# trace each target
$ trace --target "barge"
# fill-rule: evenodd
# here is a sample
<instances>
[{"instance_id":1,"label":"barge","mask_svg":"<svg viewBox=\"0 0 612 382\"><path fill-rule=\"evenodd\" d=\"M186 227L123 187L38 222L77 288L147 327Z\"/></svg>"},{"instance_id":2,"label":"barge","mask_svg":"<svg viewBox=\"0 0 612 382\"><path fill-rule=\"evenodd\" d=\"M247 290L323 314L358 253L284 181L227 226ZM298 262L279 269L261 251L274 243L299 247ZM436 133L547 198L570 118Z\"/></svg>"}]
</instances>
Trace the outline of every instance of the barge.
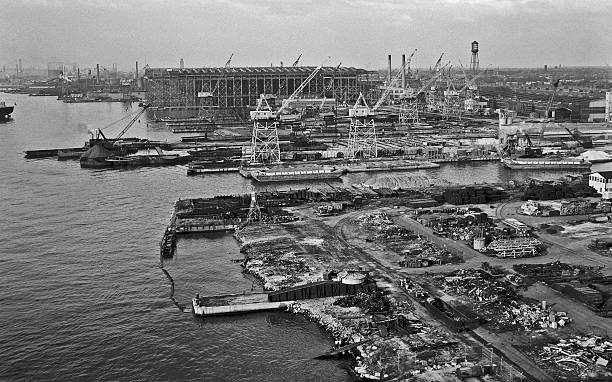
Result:
<instances>
[{"instance_id":1,"label":"barge","mask_svg":"<svg viewBox=\"0 0 612 382\"><path fill-rule=\"evenodd\" d=\"M312 166L308 167L285 167L263 168L254 170L250 173L252 178L259 182L277 182L290 181L311 180L334 179L340 178L347 170L338 168L334 167L324 166L317 167Z\"/></svg>"},{"instance_id":2,"label":"barge","mask_svg":"<svg viewBox=\"0 0 612 382\"><path fill-rule=\"evenodd\" d=\"M532 170L536 169L541 170L553 170L557 169L566 170L572 170L589 171L591 166L591 162L582 159L562 158L504 158L502 161L506 167L515 170Z\"/></svg>"}]
</instances>

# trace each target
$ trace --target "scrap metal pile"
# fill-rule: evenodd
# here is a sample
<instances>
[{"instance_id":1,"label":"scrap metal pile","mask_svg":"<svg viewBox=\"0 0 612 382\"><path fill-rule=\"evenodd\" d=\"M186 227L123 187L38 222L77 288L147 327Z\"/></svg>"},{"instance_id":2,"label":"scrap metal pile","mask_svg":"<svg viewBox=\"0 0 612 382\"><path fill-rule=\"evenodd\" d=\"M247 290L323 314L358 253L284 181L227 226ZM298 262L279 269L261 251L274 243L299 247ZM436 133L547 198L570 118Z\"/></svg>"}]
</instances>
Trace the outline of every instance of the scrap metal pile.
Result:
<instances>
[{"instance_id":1,"label":"scrap metal pile","mask_svg":"<svg viewBox=\"0 0 612 382\"><path fill-rule=\"evenodd\" d=\"M525 302L506 277L494 277L489 273L476 269L457 270L446 275L436 276L434 280L447 294L462 297L481 318L496 318L487 323L488 327L499 331L518 330L530 330L544 328L556 328L567 325L571 320L565 312L555 312L544 306Z\"/></svg>"},{"instance_id":2,"label":"scrap metal pile","mask_svg":"<svg viewBox=\"0 0 612 382\"><path fill-rule=\"evenodd\" d=\"M383 212L377 212L358 216L355 221L368 235L366 240L376 242L382 244L403 257L399 265L410 267L419 267L428 266L436 264L457 263L463 262L461 257L448 251L439 248L431 242L423 238L411 231L396 224Z\"/></svg>"},{"instance_id":3,"label":"scrap metal pile","mask_svg":"<svg viewBox=\"0 0 612 382\"><path fill-rule=\"evenodd\" d=\"M576 336L565 339L561 339L557 342L553 344L549 344L539 347L529 347L526 351L536 362L550 369L549 372L555 376L557 380L568 380L573 381L577 380L590 381L607 381L612 380L612 370L610 361L612 358L612 343L607 338L594 336L590 337L580 336Z\"/></svg>"}]
</instances>

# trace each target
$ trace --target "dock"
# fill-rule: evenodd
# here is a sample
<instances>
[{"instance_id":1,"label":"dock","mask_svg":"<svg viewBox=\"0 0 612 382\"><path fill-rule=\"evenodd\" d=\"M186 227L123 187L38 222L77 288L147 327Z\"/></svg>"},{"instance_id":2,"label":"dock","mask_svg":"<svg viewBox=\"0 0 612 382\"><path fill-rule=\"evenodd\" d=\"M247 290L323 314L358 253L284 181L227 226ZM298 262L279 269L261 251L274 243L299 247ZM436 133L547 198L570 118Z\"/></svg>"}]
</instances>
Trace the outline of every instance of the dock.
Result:
<instances>
[{"instance_id":1,"label":"dock","mask_svg":"<svg viewBox=\"0 0 612 382\"><path fill-rule=\"evenodd\" d=\"M205 297L199 297L199 295L192 299L193 312L197 315L202 316L209 316L239 314L254 312L280 310L284 310L294 301L273 302L269 302L267 293L251 293L245 294L225 295Z\"/></svg>"}]
</instances>

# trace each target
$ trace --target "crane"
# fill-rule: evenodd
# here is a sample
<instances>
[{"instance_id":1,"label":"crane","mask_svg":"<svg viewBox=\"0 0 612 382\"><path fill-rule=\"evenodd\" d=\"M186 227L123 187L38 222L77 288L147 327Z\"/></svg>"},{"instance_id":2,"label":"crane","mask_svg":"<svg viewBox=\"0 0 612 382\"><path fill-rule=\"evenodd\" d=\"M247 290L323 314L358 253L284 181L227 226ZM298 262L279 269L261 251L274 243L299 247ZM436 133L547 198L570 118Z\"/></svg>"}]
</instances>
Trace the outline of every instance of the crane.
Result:
<instances>
[{"instance_id":1,"label":"crane","mask_svg":"<svg viewBox=\"0 0 612 382\"><path fill-rule=\"evenodd\" d=\"M443 52L437 61L433 69L432 70L433 73L437 72L441 64L442 59L444 55L444 53Z\"/></svg>"},{"instance_id":2,"label":"crane","mask_svg":"<svg viewBox=\"0 0 612 382\"><path fill-rule=\"evenodd\" d=\"M417 49L413 49L415 50L411 53L406 62L406 68L408 71L409 73L411 61L413 57L417 51Z\"/></svg>"},{"instance_id":3,"label":"crane","mask_svg":"<svg viewBox=\"0 0 612 382\"><path fill-rule=\"evenodd\" d=\"M329 56L321 65L317 66L313 72L300 84L288 98L282 101L282 105L276 113L276 117L277 116L288 107L289 103L295 99L320 71L325 63L331 58Z\"/></svg>"},{"instance_id":4,"label":"crane","mask_svg":"<svg viewBox=\"0 0 612 382\"><path fill-rule=\"evenodd\" d=\"M549 114L553 104L554 98L558 90L559 84L561 79L557 79L554 83L553 86L554 88L550 98L549 98L545 111L545 118L549 118Z\"/></svg>"},{"instance_id":5,"label":"crane","mask_svg":"<svg viewBox=\"0 0 612 382\"><path fill-rule=\"evenodd\" d=\"M302 56L302 53L300 53L296 60L293 62L292 67L296 67L298 64Z\"/></svg>"},{"instance_id":6,"label":"crane","mask_svg":"<svg viewBox=\"0 0 612 382\"><path fill-rule=\"evenodd\" d=\"M231 53L230 57L229 58L226 62L224 67L226 68L230 67L231 61L233 57L234 53Z\"/></svg>"},{"instance_id":7,"label":"crane","mask_svg":"<svg viewBox=\"0 0 612 382\"><path fill-rule=\"evenodd\" d=\"M376 111L385 101L394 88L394 84L400 79L403 72L405 68L409 61L408 60L405 64L400 67L397 73L386 88L377 102L372 109L372 111Z\"/></svg>"},{"instance_id":8,"label":"crane","mask_svg":"<svg viewBox=\"0 0 612 382\"><path fill-rule=\"evenodd\" d=\"M433 83L438 80L438 79L443 73L443 69L444 69L450 64L448 63L440 67L439 66L437 71L413 96L415 98L427 89Z\"/></svg>"},{"instance_id":9,"label":"crane","mask_svg":"<svg viewBox=\"0 0 612 382\"><path fill-rule=\"evenodd\" d=\"M584 137L578 129L574 129L574 131L572 131L566 127L564 128L580 146L586 149L591 148L593 147L593 143L590 137Z\"/></svg>"},{"instance_id":10,"label":"crane","mask_svg":"<svg viewBox=\"0 0 612 382\"><path fill-rule=\"evenodd\" d=\"M142 108L133 118L124 128L115 138L116 140L120 139L135 122L146 110L150 105L149 104L145 104Z\"/></svg>"}]
</instances>

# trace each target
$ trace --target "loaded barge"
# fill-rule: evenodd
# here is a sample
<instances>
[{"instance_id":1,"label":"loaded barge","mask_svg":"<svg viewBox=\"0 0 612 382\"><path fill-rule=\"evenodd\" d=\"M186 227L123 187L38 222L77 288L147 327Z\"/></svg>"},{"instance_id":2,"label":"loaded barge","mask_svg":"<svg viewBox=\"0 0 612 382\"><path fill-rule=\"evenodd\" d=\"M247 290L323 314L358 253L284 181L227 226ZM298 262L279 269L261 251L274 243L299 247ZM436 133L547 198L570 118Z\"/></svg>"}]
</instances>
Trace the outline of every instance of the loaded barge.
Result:
<instances>
[{"instance_id":1,"label":"loaded barge","mask_svg":"<svg viewBox=\"0 0 612 382\"><path fill-rule=\"evenodd\" d=\"M506 158L502 160L505 166L514 170L532 170L536 169L549 170L558 169L565 170L590 171L591 162L582 159L560 158Z\"/></svg>"}]
</instances>

